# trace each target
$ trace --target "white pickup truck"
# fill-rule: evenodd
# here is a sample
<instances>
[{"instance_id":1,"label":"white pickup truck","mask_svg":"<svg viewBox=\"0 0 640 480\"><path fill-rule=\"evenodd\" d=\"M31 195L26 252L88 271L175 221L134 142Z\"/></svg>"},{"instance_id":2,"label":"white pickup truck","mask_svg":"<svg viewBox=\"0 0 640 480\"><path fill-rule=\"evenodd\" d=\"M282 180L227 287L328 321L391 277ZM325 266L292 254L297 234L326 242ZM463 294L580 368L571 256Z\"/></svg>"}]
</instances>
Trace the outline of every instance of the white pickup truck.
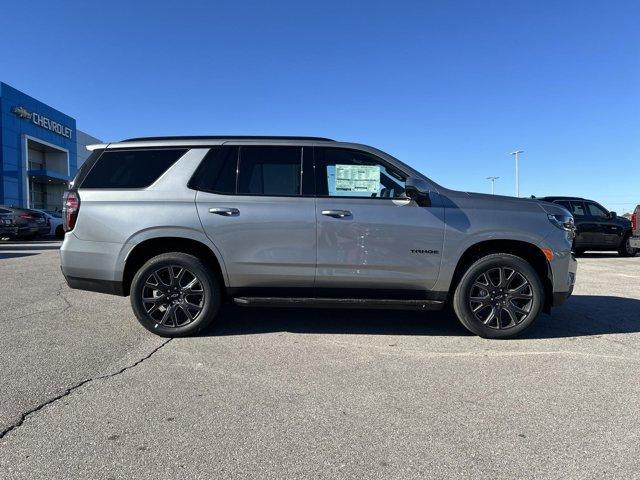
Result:
<instances>
[{"instance_id":1,"label":"white pickup truck","mask_svg":"<svg viewBox=\"0 0 640 480\"><path fill-rule=\"evenodd\" d=\"M632 223L632 235L629 241L630 246L637 249L640 248L640 227L639 223L640 219L640 205L637 205L632 215L631 221Z\"/></svg>"}]
</instances>

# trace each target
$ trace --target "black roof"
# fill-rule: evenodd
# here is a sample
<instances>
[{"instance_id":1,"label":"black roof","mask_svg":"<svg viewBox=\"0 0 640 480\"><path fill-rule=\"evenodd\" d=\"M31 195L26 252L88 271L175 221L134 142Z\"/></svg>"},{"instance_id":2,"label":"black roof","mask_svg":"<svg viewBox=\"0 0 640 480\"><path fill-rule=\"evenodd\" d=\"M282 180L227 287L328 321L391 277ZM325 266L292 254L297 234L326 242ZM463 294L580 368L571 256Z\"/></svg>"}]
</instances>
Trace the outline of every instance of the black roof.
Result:
<instances>
[{"instance_id":1,"label":"black roof","mask_svg":"<svg viewBox=\"0 0 640 480\"><path fill-rule=\"evenodd\" d=\"M122 142L145 141L155 141L188 140L219 140L223 139L236 140L296 140L319 141L335 141L331 139L322 137L302 136L257 136L217 135L206 135L202 136L171 136L149 137L139 137L122 140Z\"/></svg>"},{"instance_id":2,"label":"black roof","mask_svg":"<svg viewBox=\"0 0 640 480\"><path fill-rule=\"evenodd\" d=\"M565 196L547 196L543 197L532 197L538 200L548 201L563 200L569 200L584 201L585 199L581 197Z\"/></svg>"}]
</instances>

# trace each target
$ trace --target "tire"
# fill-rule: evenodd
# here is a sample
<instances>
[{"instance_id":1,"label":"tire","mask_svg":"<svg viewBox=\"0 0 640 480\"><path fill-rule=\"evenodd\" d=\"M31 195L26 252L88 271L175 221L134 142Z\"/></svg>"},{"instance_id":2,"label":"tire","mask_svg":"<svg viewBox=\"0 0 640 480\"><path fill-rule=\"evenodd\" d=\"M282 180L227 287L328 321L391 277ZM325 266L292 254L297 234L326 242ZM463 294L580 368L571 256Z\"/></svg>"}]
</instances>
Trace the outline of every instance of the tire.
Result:
<instances>
[{"instance_id":1,"label":"tire","mask_svg":"<svg viewBox=\"0 0 640 480\"><path fill-rule=\"evenodd\" d=\"M631 247L629 243L630 241L631 235L627 234L623 239L620 245L618 250L618 254L623 257L634 257L638 253L637 249Z\"/></svg>"},{"instance_id":2,"label":"tire","mask_svg":"<svg viewBox=\"0 0 640 480\"><path fill-rule=\"evenodd\" d=\"M60 239L64 237L64 233L65 233L62 225L58 225L55 230L55 237Z\"/></svg>"},{"instance_id":3,"label":"tire","mask_svg":"<svg viewBox=\"0 0 640 480\"><path fill-rule=\"evenodd\" d=\"M463 275L455 290L453 300L453 308L460 322L471 332L484 338L499 339L511 338L520 334L534 323L544 303L544 290L538 274L528 262L521 258L510 254L498 253L485 256L473 263ZM504 280L500 281L500 271Z\"/></svg>"},{"instance_id":4,"label":"tire","mask_svg":"<svg viewBox=\"0 0 640 480\"><path fill-rule=\"evenodd\" d=\"M191 255L178 252L172 252L159 255L148 260L136 273L132 281L130 296L132 308L138 320L147 330L164 337L176 337L194 335L211 324L218 312L221 300L221 287L214 273L199 259ZM143 298L150 300L145 302Z\"/></svg>"}]
</instances>

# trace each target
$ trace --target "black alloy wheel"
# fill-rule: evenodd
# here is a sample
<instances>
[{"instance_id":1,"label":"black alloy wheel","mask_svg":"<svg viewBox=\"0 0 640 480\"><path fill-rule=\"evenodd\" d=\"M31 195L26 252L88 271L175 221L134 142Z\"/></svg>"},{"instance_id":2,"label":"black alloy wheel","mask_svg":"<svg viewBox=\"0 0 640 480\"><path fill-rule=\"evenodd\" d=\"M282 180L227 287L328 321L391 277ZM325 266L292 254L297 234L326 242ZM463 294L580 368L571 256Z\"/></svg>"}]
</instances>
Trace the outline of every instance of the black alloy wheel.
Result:
<instances>
[{"instance_id":1,"label":"black alloy wheel","mask_svg":"<svg viewBox=\"0 0 640 480\"><path fill-rule=\"evenodd\" d=\"M142 290L142 301L146 314L159 324L168 327L174 328L187 325L198 318L204 306L205 294L201 282L195 274L186 268L179 265L167 265L154 270L146 279Z\"/></svg>"},{"instance_id":2,"label":"black alloy wheel","mask_svg":"<svg viewBox=\"0 0 640 480\"><path fill-rule=\"evenodd\" d=\"M533 301L533 291L530 283L524 276L513 268L505 267L495 267L484 271L476 278L469 293L469 305L476 319L491 328L500 329L506 329L517 325L524 321L531 312Z\"/></svg>"},{"instance_id":3,"label":"black alloy wheel","mask_svg":"<svg viewBox=\"0 0 640 480\"><path fill-rule=\"evenodd\" d=\"M453 297L453 308L461 323L473 333L486 338L510 338L519 334L534 323L544 303L544 290L540 276L527 260L512 254L496 253L487 255L475 261L462 276L456 287Z\"/></svg>"},{"instance_id":4,"label":"black alloy wheel","mask_svg":"<svg viewBox=\"0 0 640 480\"><path fill-rule=\"evenodd\" d=\"M150 259L138 270L132 281L130 294L132 307L137 318L144 327L156 334L169 337L190 335L196 333L211 323L216 315L221 301L221 290L218 280L209 267L194 256L179 252L172 252L159 255Z\"/></svg>"}]
</instances>

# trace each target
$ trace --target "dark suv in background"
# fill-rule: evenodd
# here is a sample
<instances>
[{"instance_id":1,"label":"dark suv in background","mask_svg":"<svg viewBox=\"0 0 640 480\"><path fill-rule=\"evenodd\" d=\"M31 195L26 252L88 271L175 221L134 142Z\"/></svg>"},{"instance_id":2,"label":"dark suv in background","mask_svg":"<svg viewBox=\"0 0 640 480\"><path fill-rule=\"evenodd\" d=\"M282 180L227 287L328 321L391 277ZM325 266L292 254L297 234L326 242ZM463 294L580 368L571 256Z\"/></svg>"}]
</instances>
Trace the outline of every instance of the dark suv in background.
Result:
<instances>
[{"instance_id":1,"label":"dark suv in background","mask_svg":"<svg viewBox=\"0 0 640 480\"><path fill-rule=\"evenodd\" d=\"M17 233L13 236L25 239L32 239L38 236L44 236L49 234L50 226L49 221L44 213L34 210L19 207L0 205L0 214L7 219L12 218L14 225L17 226Z\"/></svg>"},{"instance_id":2,"label":"dark suv in background","mask_svg":"<svg viewBox=\"0 0 640 480\"><path fill-rule=\"evenodd\" d=\"M617 250L621 256L635 256L639 250L632 247L629 240L632 235L631 221L623 217L618 217L616 212L609 211L595 201L576 197L569 197L552 196L548 197L537 197L538 200L554 203L564 206L573 215L576 227L576 234L573 245L574 251L578 256L588 250L601 251L608 251Z\"/></svg>"}]
</instances>

